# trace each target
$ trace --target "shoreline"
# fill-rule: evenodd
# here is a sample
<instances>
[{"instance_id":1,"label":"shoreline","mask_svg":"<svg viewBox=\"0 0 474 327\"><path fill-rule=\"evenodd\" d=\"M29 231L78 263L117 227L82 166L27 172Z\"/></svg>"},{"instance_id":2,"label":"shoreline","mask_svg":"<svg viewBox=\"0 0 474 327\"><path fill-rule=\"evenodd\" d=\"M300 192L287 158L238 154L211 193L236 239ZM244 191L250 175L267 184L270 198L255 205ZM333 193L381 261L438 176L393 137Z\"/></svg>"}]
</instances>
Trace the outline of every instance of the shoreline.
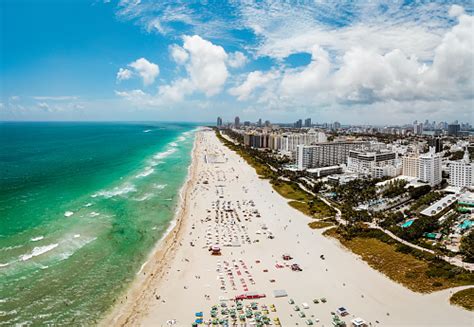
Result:
<instances>
[{"instance_id":1,"label":"shoreline","mask_svg":"<svg viewBox=\"0 0 474 327\"><path fill-rule=\"evenodd\" d=\"M160 282L167 266L168 262L178 248L178 241L181 237L189 203L190 192L192 191L192 185L196 182L197 166L197 139L202 130L200 129L195 132L195 136L191 153L191 162L189 166L186 179L179 192L180 199L177 204L175 214L163 236L157 242L137 273L134 279L124 292L104 315L97 325L102 326L125 326L131 324L138 319L141 313L147 308L142 306L148 302L144 299L154 294L149 288L150 285Z\"/></svg>"},{"instance_id":2,"label":"shoreline","mask_svg":"<svg viewBox=\"0 0 474 327\"><path fill-rule=\"evenodd\" d=\"M310 318L314 321L328 326L332 324L332 312L343 305L351 314L342 318L347 324L356 317L361 317L374 326L395 325L417 325L428 324L469 326L469 312L449 304L448 294L455 291L451 289L429 294L418 294L391 280L373 268L337 241L322 235L322 230L313 230L306 225L312 219L287 204L287 200L274 190L268 180L262 180L244 159L223 145L212 131L203 131L196 135L193 155L192 178L187 182L185 196L177 225L168 236L162 248L153 256L133 284L133 290L126 294L129 298L115 309L104 324L123 326L167 326L171 320L178 326L188 325L196 320L197 314L204 315L205 321L209 321L211 306L224 302L229 307L235 306L234 297L249 292L267 295L256 301L261 308L271 306L276 310L268 313L272 321L278 317L283 325L304 324L304 319ZM210 255L208 247L215 243L221 247L221 255ZM289 253L295 260L281 263L283 253ZM295 303L303 308L304 318L295 312ZM301 271L293 271L288 263L297 263ZM283 290L288 296L276 297L275 290Z\"/></svg>"}]
</instances>

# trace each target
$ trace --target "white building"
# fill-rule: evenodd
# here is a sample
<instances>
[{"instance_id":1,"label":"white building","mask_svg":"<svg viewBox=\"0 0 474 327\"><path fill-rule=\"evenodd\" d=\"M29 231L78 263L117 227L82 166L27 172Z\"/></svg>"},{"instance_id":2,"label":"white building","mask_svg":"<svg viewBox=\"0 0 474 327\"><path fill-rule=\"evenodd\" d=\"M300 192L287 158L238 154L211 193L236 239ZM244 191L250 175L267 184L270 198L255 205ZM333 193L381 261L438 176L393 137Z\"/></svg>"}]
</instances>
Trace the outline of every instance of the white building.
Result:
<instances>
[{"instance_id":1,"label":"white building","mask_svg":"<svg viewBox=\"0 0 474 327\"><path fill-rule=\"evenodd\" d=\"M332 166L347 163L347 159L350 150L354 150L361 149L370 144L367 142L326 142L324 143L320 143L313 145L297 145L296 160L299 171L310 168Z\"/></svg>"},{"instance_id":2,"label":"white building","mask_svg":"<svg viewBox=\"0 0 474 327\"><path fill-rule=\"evenodd\" d=\"M449 180L449 184L456 187L470 187L474 185L473 172L473 165L470 161L469 154L466 149L463 159L458 161L452 161L449 165L449 173L450 177Z\"/></svg>"},{"instance_id":3,"label":"white building","mask_svg":"<svg viewBox=\"0 0 474 327\"><path fill-rule=\"evenodd\" d=\"M431 186L435 186L441 183L442 177L441 156L435 152L434 148L430 147L430 149L428 153L423 154L419 156L419 174L418 178L422 181L427 183Z\"/></svg>"},{"instance_id":4,"label":"white building","mask_svg":"<svg viewBox=\"0 0 474 327\"><path fill-rule=\"evenodd\" d=\"M407 155L402 158L402 174L405 176L415 177L418 178L419 176L419 154L417 153L414 153Z\"/></svg>"},{"instance_id":5,"label":"white building","mask_svg":"<svg viewBox=\"0 0 474 327\"><path fill-rule=\"evenodd\" d=\"M401 170L397 154L394 152L386 150L372 151L370 152L364 151L350 150L347 162L347 170L360 175L369 175L375 178L380 178L386 176L394 177L400 174Z\"/></svg>"},{"instance_id":6,"label":"white building","mask_svg":"<svg viewBox=\"0 0 474 327\"><path fill-rule=\"evenodd\" d=\"M430 148L429 152L420 155L418 152L408 155L402 158L402 174L405 176L415 177L419 180L423 182L427 183L431 186L435 186L441 183L442 177L442 160L440 154L435 152L435 148L431 147Z\"/></svg>"}]
</instances>

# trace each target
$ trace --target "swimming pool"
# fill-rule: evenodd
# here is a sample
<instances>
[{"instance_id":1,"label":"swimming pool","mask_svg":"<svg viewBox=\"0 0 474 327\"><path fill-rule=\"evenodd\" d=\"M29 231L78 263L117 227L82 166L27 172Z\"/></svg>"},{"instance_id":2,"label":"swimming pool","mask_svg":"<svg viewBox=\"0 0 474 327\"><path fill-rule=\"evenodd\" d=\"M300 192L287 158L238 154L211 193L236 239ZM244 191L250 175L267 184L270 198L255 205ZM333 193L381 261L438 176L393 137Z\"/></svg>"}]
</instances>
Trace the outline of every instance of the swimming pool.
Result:
<instances>
[{"instance_id":1,"label":"swimming pool","mask_svg":"<svg viewBox=\"0 0 474 327\"><path fill-rule=\"evenodd\" d=\"M403 228L410 227L414 221L416 219L411 219L407 221L400 226Z\"/></svg>"},{"instance_id":2,"label":"swimming pool","mask_svg":"<svg viewBox=\"0 0 474 327\"><path fill-rule=\"evenodd\" d=\"M473 223L471 220L464 220L459 226L459 228L463 229L467 229L471 227Z\"/></svg>"}]
</instances>

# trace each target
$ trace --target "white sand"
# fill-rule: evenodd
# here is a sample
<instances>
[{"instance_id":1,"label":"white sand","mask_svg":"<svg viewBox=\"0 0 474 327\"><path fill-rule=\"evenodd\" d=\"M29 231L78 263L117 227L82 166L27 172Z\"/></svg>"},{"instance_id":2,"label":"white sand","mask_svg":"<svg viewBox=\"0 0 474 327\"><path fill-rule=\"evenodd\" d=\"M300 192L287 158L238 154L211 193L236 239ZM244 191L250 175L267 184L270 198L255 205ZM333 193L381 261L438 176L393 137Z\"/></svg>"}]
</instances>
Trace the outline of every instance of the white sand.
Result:
<instances>
[{"instance_id":1,"label":"white sand","mask_svg":"<svg viewBox=\"0 0 474 327\"><path fill-rule=\"evenodd\" d=\"M267 297L257 302L276 305L277 313L270 312L270 317L279 317L284 326L304 325L304 319L298 317L287 299L292 298L302 308L303 301L309 304L309 309L304 310L308 318L321 320L314 325L331 326L332 317L330 312L343 305L350 314L342 319L349 323L355 317L361 317L374 325L431 326L435 325L454 326L474 326L474 314L449 304L449 296L455 290L447 290L426 295L417 294L390 280L347 251L336 241L322 236L320 231L311 229L306 225L311 219L287 205L286 200L274 192L268 181L259 179L254 170L237 155L221 144L212 131L200 131L196 137L193 163L183 205L176 228L168 236L155 250L121 305L117 306L102 324L106 325L153 326L166 326L166 320L175 319L178 326L190 326L195 319L194 312L204 311L204 318L208 319L211 306L218 303L220 297L231 298L244 292L238 276L234 273L237 290L233 290L228 275L222 274L226 289L221 291L217 265L227 261L243 259L256 284L251 284L244 270L240 268L250 292L264 293ZM209 226L214 227L215 212L211 205L217 200L230 202L242 220L238 225L245 228L251 241L259 239L258 243L244 244L240 247L222 247L222 256L211 256L206 245L206 236ZM280 256L288 252L302 268L303 272L293 272L290 268L276 269L275 262L283 262ZM243 210L251 207L242 203L253 200L261 218L252 217L250 222L244 221ZM264 223L276 238L270 240L264 234L256 235ZM286 289L289 297L274 299L272 291L276 289ZM326 297L327 303L313 304L312 299ZM227 229L219 229L221 247L222 235L227 235ZM235 234L242 237L246 232L240 228ZM211 155L211 162L205 163L205 154ZM228 223L224 228L237 228ZM200 223L210 216L212 221ZM217 237L213 229L210 235ZM320 259L321 254L325 255L325 260ZM237 201L242 206L239 211Z\"/></svg>"}]
</instances>

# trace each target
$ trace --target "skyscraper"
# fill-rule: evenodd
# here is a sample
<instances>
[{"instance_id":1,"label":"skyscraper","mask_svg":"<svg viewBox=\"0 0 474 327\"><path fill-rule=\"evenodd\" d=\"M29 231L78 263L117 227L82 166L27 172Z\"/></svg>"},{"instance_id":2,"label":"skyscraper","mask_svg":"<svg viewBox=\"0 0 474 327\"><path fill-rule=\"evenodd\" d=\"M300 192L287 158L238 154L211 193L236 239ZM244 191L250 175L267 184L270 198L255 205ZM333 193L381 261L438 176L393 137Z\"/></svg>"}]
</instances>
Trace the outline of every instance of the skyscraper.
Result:
<instances>
[{"instance_id":1,"label":"skyscraper","mask_svg":"<svg viewBox=\"0 0 474 327\"><path fill-rule=\"evenodd\" d=\"M262 120L260 117L257 123L257 126L260 127L262 127Z\"/></svg>"},{"instance_id":2,"label":"skyscraper","mask_svg":"<svg viewBox=\"0 0 474 327\"><path fill-rule=\"evenodd\" d=\"M296 121L294 125L295 128L301 128L303 124L302 119L300 119Z\"/></svg>"},{"instance_id":3,"label":"skyscraper","mask_svg":"<svg viewBox=\"0 0 474 327\"><path fill-rule=\"evenodd\" d=\"M240 126L240 120L239 116L236 116L234 122L234 127L239 128Z\"/></svg>"},{"instance_id":4,"label":"skyscraper","mask_svg":"<svg viewBox=\"0 0 474 327\"><path fill-rule=\"evenodd\" d=\"M438 137L434 137L430 139L428 143L430 147L431 147L435 148L435 152L438 153L442 151L443 149L442 139Z\"/></svg>"},{"instance_id":5,"label":"skyscraper","mask_svg":"<svg viewBox=\"0 0 474 327\"><path fill-rule=\"evenodd\" d=\"M217 117L217 127L221 127L222 125L222 118L221 117Z\"/></svg>"},{"instance_id":6,"label":"skyscraper","mask_svg":"<svg viewBox=\"0 0 474 327\"><path fill-rule=\"evenodd\" d=\"M305 118L305 122L304 126L307 127L311 127L311 118L307 118L306 120Z\"/></svg>"},{"instance_id":7,"label":"skyscraper","mask_svg":"<svg viewBox=\"0 0 474 327\"><path fill-rule=\"evenodd\" d=\"M459 133L460 129L460 125L456 122L452 124L449 124L448 127L448 135L453 136L457 136Z\"/></svg>"}]
</instances>

